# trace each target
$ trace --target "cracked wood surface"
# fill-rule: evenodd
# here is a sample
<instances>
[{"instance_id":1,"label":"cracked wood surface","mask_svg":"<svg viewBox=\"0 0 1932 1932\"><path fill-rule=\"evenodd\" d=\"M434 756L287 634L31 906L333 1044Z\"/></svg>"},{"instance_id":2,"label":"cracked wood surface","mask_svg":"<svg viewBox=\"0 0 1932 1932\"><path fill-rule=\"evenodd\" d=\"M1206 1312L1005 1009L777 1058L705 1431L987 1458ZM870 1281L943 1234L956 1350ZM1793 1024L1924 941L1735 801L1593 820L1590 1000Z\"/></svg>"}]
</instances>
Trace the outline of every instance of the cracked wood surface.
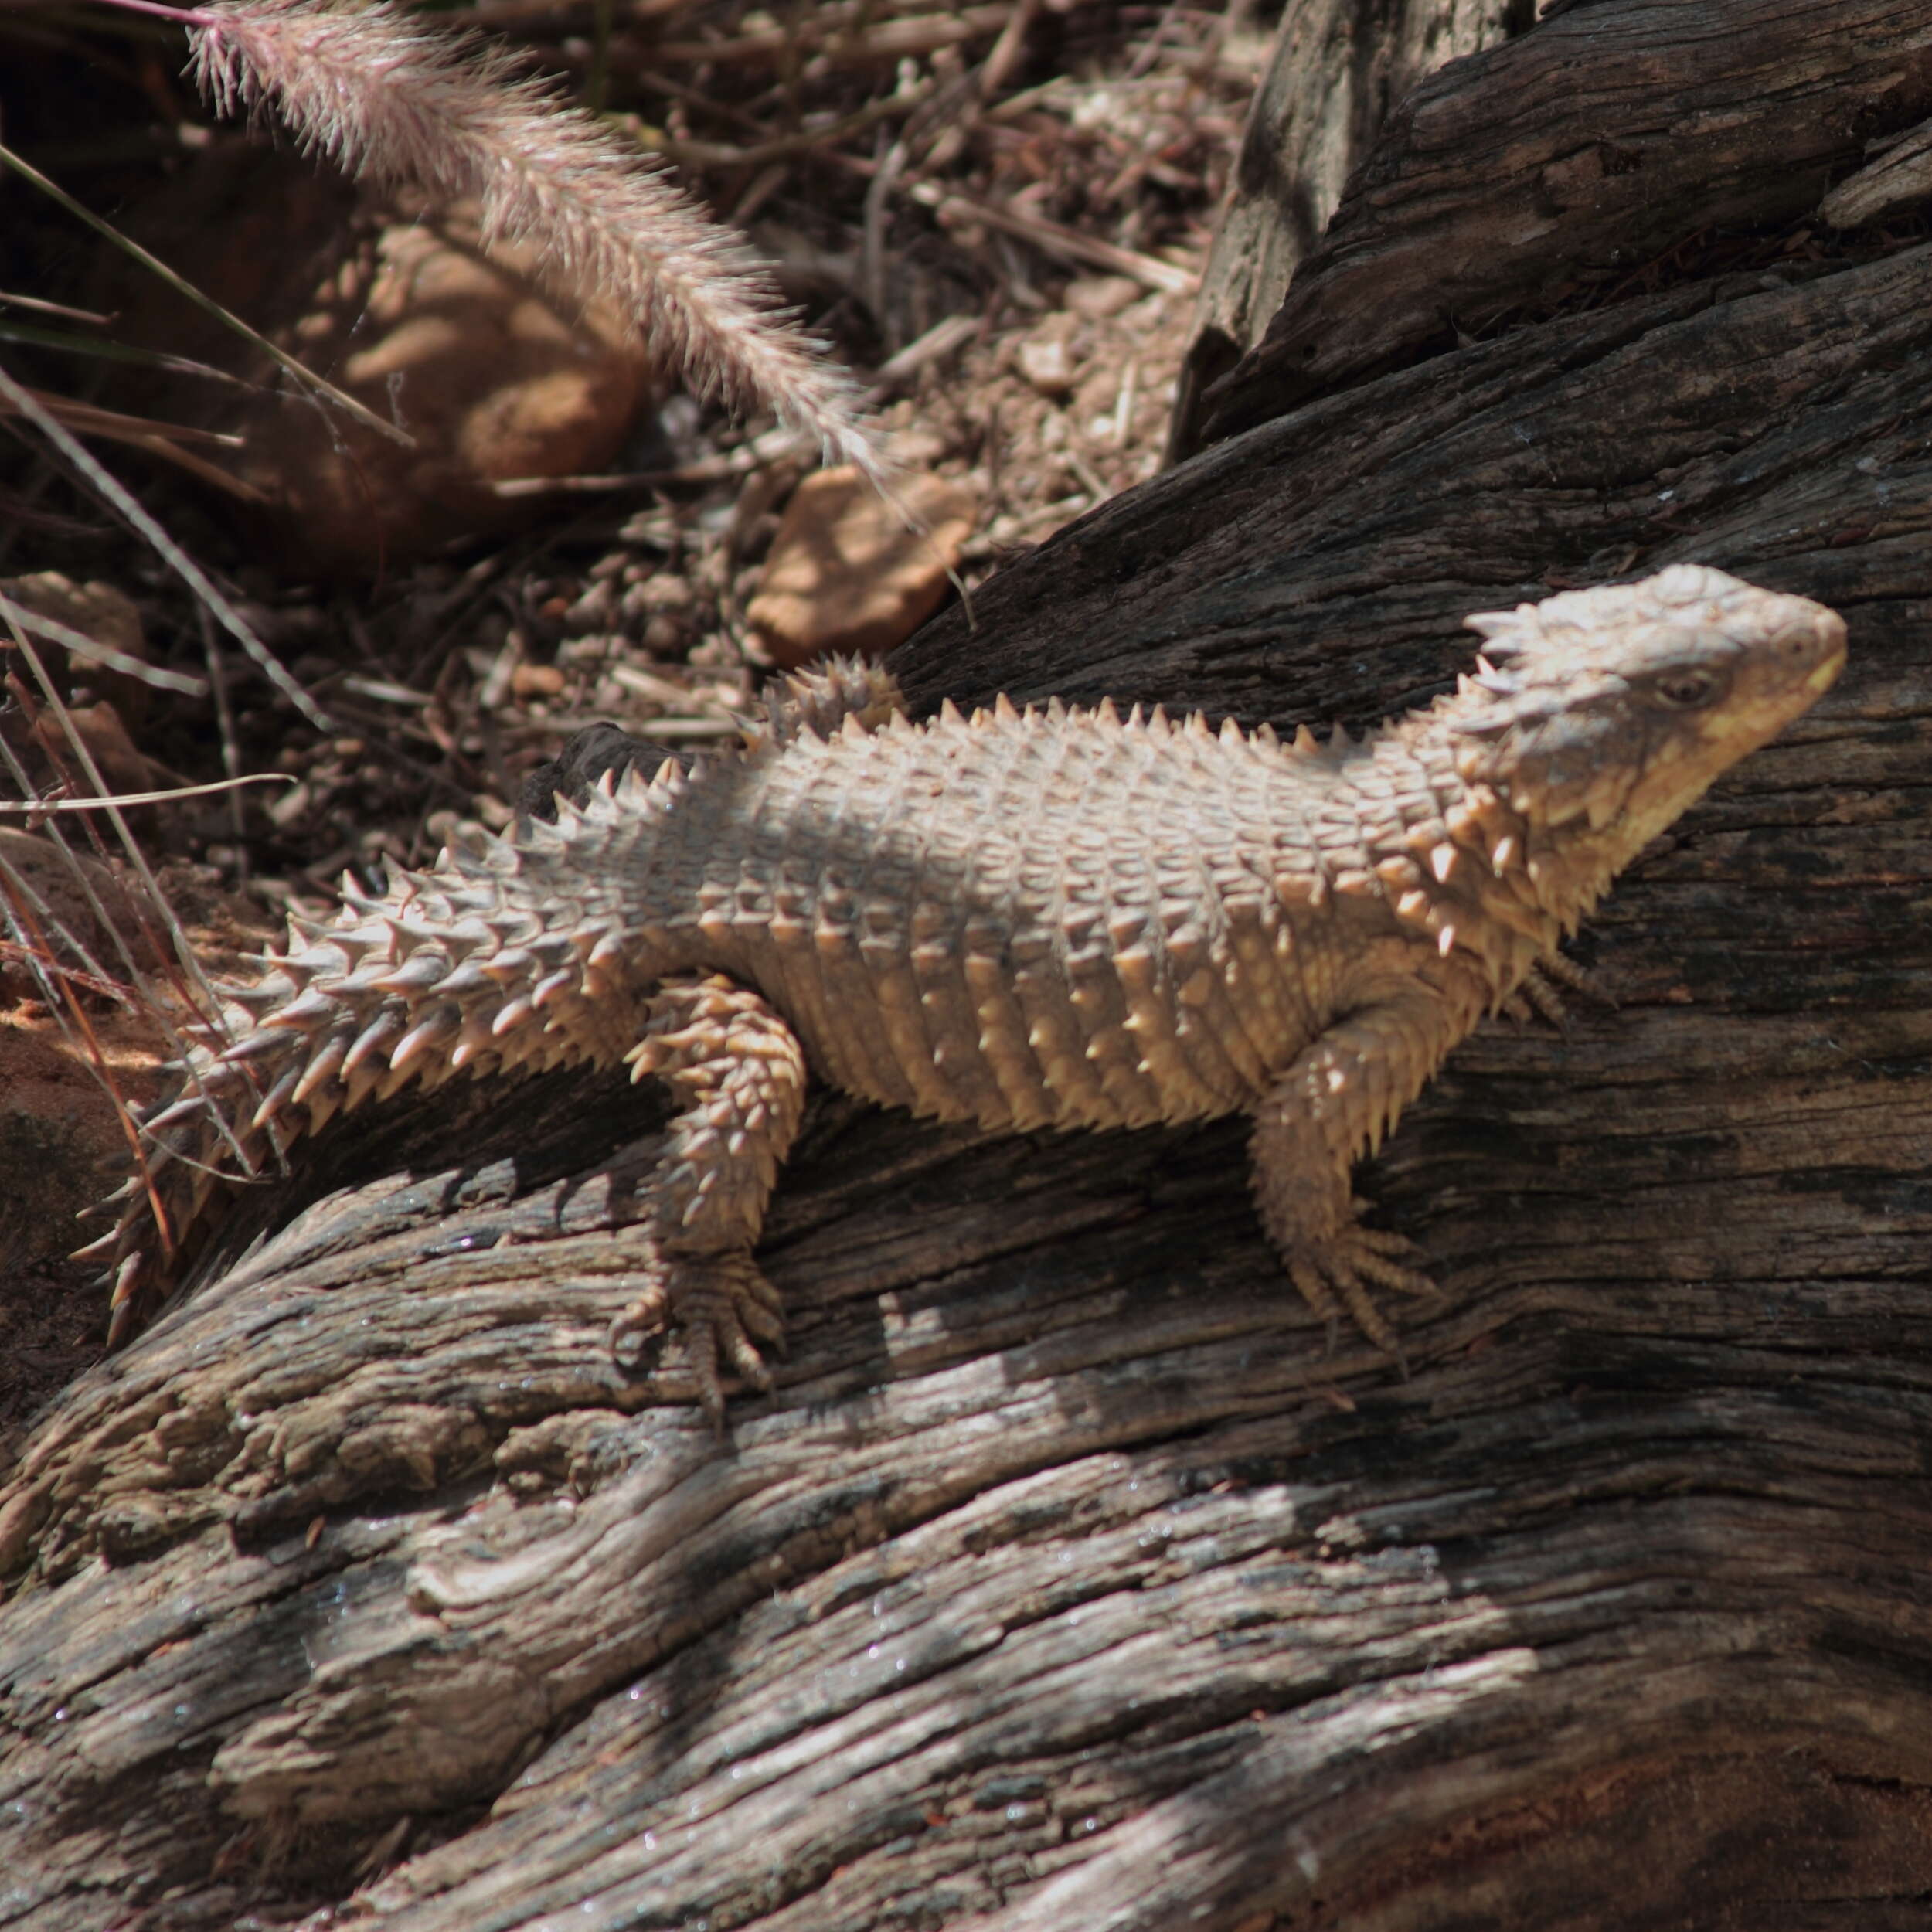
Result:
<instances>
[{"instance_id":1,"label":"cracked wood surface","mask_svg":"<svg viewBox=\"0 0 1932 1932\"><path fill-rule=\"evenodd\" d=\"M1375 147L1352 175L1318 247L1304 257L1259 343L1189 407L1191 447L1236 432L1373 372L1403 367L1519 315L1546 315L1554 297L1636 285L1699 232L1794 219L1813 212L1834 179L1852 172L1872 144L1914 128L1932 109L1932 4L1907 0L1587 0L1549 11L1536 29L1430 73L1389 117Z\"/></svg>"},{"instance_id":2,"label":"cracked wood surface","mask_svg":"<svg viewBox=\"0 0 1932 1932\"><path fill-rule=\"evenodd\" d=\"M1490 1026L1464 1046L1366 1175L1383 1221L1424 1243L1446 1293L1406 1322L1406 1382L1342 1336L1336 1353L1280 1280L1243 1196L1236 1127L983 1143L831 1100L815 1103L761 1252L791 1311L791 1355L714 1442L679 1378L626 1379L600 1342L626 1294L621 1224L656 1117L620 1077L464 1092L321 1137L291 1181L245 1200L196 1296L131 1349L82 1377L43 1425L12 1550L22 1586L0 1617L0 1926L227 1925L243 1909L346 1901L386 1929L645 1925L1114 1927L1913 1925L1932 1886L1932 249L1696 281L1465 349L1311 403L1106 507L1006 571L901 654L914 699L1109 692L1287 724L1395 710L1447 678L1465 611L1690 557L1834 604L1852 626L1846 675L1795 730L1738 770L1623 881L1579 947L1621 1004L1555 1034Z\"/></svg>"},{"instance_id":3,"label":"cracked wood surface","mask_svg":"<svg viewBox=\"0 0 1932 1932\"><path fill-rule=\"evenodd\" d=\"M1317 247L1351 175L1370 150L1386 117L1426 73L1524 29L1536 9L1515 0L1287 0L1267 70L1255 94L1202 275L1193 331L1179 372L1165 457L1172 464L1202 447L1209 389L1255 346L1284 297L1295 267Z\"/></svg>"}]
</instances>

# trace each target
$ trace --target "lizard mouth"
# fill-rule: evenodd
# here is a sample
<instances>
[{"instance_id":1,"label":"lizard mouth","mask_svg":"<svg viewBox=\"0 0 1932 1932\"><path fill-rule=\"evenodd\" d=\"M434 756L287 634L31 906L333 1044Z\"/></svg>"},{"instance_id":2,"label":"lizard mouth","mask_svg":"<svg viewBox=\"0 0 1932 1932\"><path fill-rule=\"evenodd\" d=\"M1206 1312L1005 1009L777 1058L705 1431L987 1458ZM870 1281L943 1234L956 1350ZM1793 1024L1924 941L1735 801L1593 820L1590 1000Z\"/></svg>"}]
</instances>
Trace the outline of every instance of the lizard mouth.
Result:
<instances>
[{"instance_id":1,"label":"lizard mouth","mask_svg":"<svg viewBox=\"0 0 1932 1932\"><path fill-rule=\"evenodd\" d=\"M1844 668L1845 655L1842 626L1836 649L1814 667L1805 681L1805 688L1815 696L1821 694L1835 682Z\"/></svg>"}]
</instances>

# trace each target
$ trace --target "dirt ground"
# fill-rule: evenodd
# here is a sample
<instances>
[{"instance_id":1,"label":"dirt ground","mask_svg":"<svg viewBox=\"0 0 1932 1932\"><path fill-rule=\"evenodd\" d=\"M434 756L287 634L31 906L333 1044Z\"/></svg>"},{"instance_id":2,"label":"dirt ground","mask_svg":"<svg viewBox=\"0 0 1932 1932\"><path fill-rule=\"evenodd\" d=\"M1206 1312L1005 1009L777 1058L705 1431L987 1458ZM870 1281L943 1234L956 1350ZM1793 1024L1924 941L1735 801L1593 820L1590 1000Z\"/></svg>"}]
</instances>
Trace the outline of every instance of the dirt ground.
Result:
<instances>
[{"instance_id":1,"label":"dirt ground","mask_svg":"<svg viewBox=\"0 0 1932 1932\"><path fill-rule=\"evenodd\" d=\"M315 722L227 639L157 552L17 417L0 443L0 580L52 572L119 592L132 609L134 655L207 687L195 696L44 658L111 785L125 791L273 772L287 783L131 811L129 828L210 971L237 971L294 905L325 910L340 872L427 859L457 819L507 825L528 775L579 727L604 718L671 747L722 737L770 667L748 615L804 460L763 420L732 420L599 338L592 434L577 420L542 453L553 470L476 496L478 529L451 531L471 498L396 485L352 464L345 519L301 494L341 451L223 383L157 366L157 349L261 376L230 338L155 301L70 215L12 181L7 213L24 242L0 290L0 362L57 404L158 522L234 600L321 719ZM1200 264L1274 22L1246 5L830 5L774 16L738 4L620 4L600 51L588 8L563 0L482 0L475 17L578 90L592 84L713 211L748 231L807 321L870 386L888 453L964 494L971 519L957 571L966 587L1158 466ZM162 239L263 327L324 362L368 344L377 271L396 245L397 214L207 115L182 75L179 41L147 22L13 14L0 23L0 102L8 144L120 228ZM74 1210L99 1191L98 1162L129 1142L113 1097L148 1097L168 1046L157 1015L192 992L117 843L91 813L57 821L122 893L104 922L32 825L36 900L0 866L17 922L0 944L0 1455L39 1403L101 1345L101 1298L65 1257ZM2 798L90 789L24 655L1 634ZM527 305L444 359L455 389L489 390ZM132 366L82 351L118 338L149 357ZM391 520L371 537L359 511L379 494Z\"/></svg>"}]
</instances>

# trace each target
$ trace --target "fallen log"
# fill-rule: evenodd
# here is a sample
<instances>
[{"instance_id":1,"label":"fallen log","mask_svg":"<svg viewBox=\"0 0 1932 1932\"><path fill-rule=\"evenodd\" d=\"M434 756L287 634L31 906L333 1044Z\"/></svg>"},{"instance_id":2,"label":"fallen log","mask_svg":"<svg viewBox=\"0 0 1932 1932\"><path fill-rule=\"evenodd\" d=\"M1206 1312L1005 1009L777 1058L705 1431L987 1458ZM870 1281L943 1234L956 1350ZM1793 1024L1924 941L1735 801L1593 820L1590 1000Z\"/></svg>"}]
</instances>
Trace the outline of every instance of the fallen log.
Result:
<instances>
[{"instance_id":1,"label":"fallen log","mask_svg":"<svg viewBox=\"0 0 1932 1932\"><path fill-rule=\"evenodd\" d=\"M1424 1243L1446 1292L1404 1325L1409 1377L1344 1338L1334 1350L1281 1280L1246 1202L1237 1127L992 1142L822 1100L780 1196L764 1256L790 1308L793 1345L770 1397L740 1396L716 1441L676 1370L628 1376L600 1345L624 1298L624 1202L651 1155L653 1115L617 1076L446 1093L359 1139L328 1134L230 1217L196 1293L148 1336L77 1380L29 1447L2 1519L17 1593L0 1617L0 1926L190 1925L325 1906L390 1928L741 1925L1641 1927L1680 1922L1903 1927L1932 1888L1932 247L1906 235L1798 247L1781 184L1753 246L1696 249L1641 287L1379 374L1357 372L1084 519L927 627L898 660L913 700L1111 693L1257 722L1364 722L1420 699L1468 659L1465 612L1690 558L1833 603L1851 624L1851 666L1817 711L1731 776L1629 876L1579 946L1617 1003L1556 1034L1494 1025L1468 1043L1364 1177L1382 1221ZM1600 0L1547 25L1655 32L1657 75L1693 9ZM1824 87L1843 10L1814 5L1773 23Z\"/></svg>"}]
</instances>

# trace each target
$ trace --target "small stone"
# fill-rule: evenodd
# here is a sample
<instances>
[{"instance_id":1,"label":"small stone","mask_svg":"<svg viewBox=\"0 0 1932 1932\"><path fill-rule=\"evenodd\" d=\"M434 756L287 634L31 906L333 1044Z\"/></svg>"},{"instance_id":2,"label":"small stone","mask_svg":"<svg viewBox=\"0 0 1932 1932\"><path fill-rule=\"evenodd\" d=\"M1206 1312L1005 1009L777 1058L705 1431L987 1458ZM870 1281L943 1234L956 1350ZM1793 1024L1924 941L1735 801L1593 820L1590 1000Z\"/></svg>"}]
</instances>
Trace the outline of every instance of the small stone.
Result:
<instances>
[{"instance_id":1,"label":"small stone","mask_svg":"<svg viewBox=\"0 0 1932 1932\"><path fill-rule=\"evenodd\" d=\"M1069 411L1079 420L1086 423L1097 417L1104 419L1108 426L1105 435L1111 440L1111 413L1117 403L1120 391L1120 372L1117 368L1106 367L1093 370L1081 383Z\"/></svg>"},{"instance_id":2,"label":"small stone","mask_svg":"<svg viewBox=\"0 0 1932 1932\"><path fill-rule=\"evenodd\" d=\"M157 774L149 760L137 750L114 705L104 699L93 706L67 706L63 722L50 710L42 713L34 726L36 735L56 757L73 757L74 737L84 747L111 792L118 794L142 792L155 787Z\"/></svg>"},{"instance_id":3,"label":"small stone","mask_svg":"<svg viewBox=\"0 0 1932 1932\"><path fill-rule=\"evenodd\" d=\"M946 438L927 428L916 426L897 431L886 440L886 454L889 462L907 469L919 469L937 461L947 454L950 446Z\"/></svg>"},{"instance_id":4,"label":"small stone","mask_svg":"<svg viewBox=\"0 0 1932 1932\"><path fill-rule=\"evenodd\" d=\"M1034 389L1046 396L1064 395L1073 387L1075 365L1066 342L1056 337L1024 338L1018 345L1017 359L1021 374Z\"/></svg>"},{"instance_id":5,"label":"small stone","mask_svg":"<svg viewBox=\"0 0 1932 1932\"><path fill-rule=\"evenodd\" d=\"M854 467L823 471L806 479L794 492L774 539L759 593L749 605L747 617L764 647L779 665L790 668L822 653L838 651L877 658L903 640L938 606L975 521L976 499L960 485L930 475L909 477L895 485L900 498L926 529L907 530L896 506L884 501Z\"/></svg>"},{"instance_id":6,"label":"small stone","mask_svg":"<svg viewBox=\"0 0 1932 1932\"><path fill-rule=\"evenodd\" d=\"M641 641L646 651L654 657L665 658L674 656L682 649L687 639L687 627L679 617L668 611L659 611L651 615L645 624Z\"/></svg>"},{"instance_id":7,"label":"small stone","mask_svg":"<svg viewBox=\"0 0 1932 1932\"><path fill-rule=\"evenodd\" d=\"M555 698L563 692L566 682L564 672L553 664L519 664L512 672L509 682L512 694L519 699Z\"/></svg>"},{"instance_id":8,"label":"small stone","mask_svg":"<svg viewBox=\"0 0 1932 1932\"><path fill-rule=\"evenodd\" d=\"M571 636L582 636L608 627L617 604L617 588L607 578L593 580L575 600L568 603L560 614L562 628Z\"/></svg>"},{"instance_id":9,"label":"small stone","mask_svg":"<svg viewBox=\"0 0 1932 1932\"><path fill-rule=\"evenodd\" d=\"M1085 319L1101 321L1120 315L1141 295L1140 285L1130 278L1119 276L1079 277L1067 284L1063 297L1064 307Z\"/></svg>"},{"instance_id":10,"label":"small stone","mask_svg":"<svg viewBox=\"0 0 1932 1932\"><path fill-rule=\"evenodd\" d=\"M688 612L696 604L696 593L688 579L668 570L656 573L631 587L625 594L624 607L648 612Z\"/></svg>"},{"instance_id":11,"label":"small stone","mask_svg":"<svg viewBox=\"0 0 1932 1932\"><path fill-rule=\"evenodd\" d=\"M61 624L141 663L149 661L139 611L119 589L101 581L77 583L58 571L46 571L0 580L0 594L43 618ZM109 695L137 719L145 706L148 689L128 674L104 668L97 660L90 660L36 637L45 662L56 665L64 659L70 667L65 685L85 684Z\"/></svg>"}]
</instances>

